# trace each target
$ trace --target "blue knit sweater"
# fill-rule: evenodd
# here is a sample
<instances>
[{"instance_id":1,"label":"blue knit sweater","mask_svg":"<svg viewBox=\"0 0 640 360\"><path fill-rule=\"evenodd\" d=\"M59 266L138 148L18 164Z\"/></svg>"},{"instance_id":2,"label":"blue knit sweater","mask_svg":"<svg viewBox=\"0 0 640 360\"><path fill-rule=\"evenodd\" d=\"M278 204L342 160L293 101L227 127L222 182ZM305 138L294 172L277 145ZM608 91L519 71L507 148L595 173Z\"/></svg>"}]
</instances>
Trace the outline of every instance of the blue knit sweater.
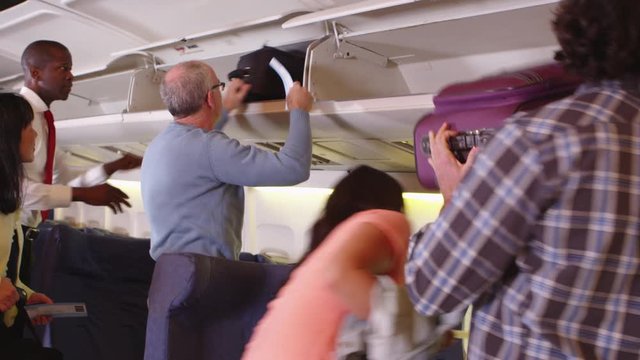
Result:
<instances>
[{"instance_id":1,"label":"blue knit sweater","mask_svg":"<svg viewBox=\"0 0 640 360\"><path fill-rule=\"evenodd\" d=\"M308 112L294 108L290 114L290 126L285 145L276 153L262 150L254 146L244 145L217 130L206 132L198 128L173 122L151 142L145 153L141 171L142 199L151 227L151 255L155 260L163 253L187 252L236 259L240 251L244 209L244 186L265 186L294 185L309 178L311 157L311 135ZM224 113L222 122L226 121Z\"/></svg>"}]
</instances>

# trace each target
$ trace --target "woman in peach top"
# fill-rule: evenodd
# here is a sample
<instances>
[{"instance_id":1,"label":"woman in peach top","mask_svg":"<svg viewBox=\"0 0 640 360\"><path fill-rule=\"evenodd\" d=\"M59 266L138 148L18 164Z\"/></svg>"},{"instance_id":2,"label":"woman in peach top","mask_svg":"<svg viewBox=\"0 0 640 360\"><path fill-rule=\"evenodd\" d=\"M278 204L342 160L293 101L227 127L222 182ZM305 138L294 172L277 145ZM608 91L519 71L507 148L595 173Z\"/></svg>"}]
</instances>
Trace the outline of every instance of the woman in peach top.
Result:
<instances>
[{"instance_id":1,"label":"woman in peach top","mask_svg":"<svg viewBox=\"0 0 640 360\"><path fill-rule=\"evenodd\" d=\"M314 226L310 252L292 274L290 279L270 304L267 312L256 328L243 356L244 360L267 359L291 360L308 359L335 359L334 354L338 333L345 317L351 313L362 319L367 319L370 308L370 293L376 281L376 275L389 275L399 284L403 284L403 269L410 229L408 222L401 212L403 207L401 186L386 173L364 166L354 170L337 185L329 199L323 215Z\"/></svg>"}]
</instances>

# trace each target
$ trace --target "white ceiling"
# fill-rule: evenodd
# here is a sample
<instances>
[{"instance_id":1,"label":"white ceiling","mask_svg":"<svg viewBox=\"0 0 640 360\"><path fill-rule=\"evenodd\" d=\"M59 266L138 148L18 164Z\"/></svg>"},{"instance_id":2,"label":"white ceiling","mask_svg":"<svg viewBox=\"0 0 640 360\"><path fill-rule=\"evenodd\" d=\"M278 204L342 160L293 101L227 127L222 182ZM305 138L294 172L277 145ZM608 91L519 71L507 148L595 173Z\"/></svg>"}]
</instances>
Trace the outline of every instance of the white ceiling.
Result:
<instances>
[{"instance_id":1,"label":"white ceiling","mask_svg":"<svg viewBox=\"0 0 640 360\"><path fill-rule=\"evenodd\" d=\"M28 0L23 3L8 9L0 13L0 36L2 43L0 50L0 80L19 74L19 58L25 46L34 40L45 39L56 40L66 45L73 55L75 73L82 73L101 68L113 59L112 54L164 42L177 40L204 32L228 30L256 21L280 18L287 15L357 2L356 0L270 0L266 1L246 0L223 1L211 0Z\"/></svg>"}]
</instances>

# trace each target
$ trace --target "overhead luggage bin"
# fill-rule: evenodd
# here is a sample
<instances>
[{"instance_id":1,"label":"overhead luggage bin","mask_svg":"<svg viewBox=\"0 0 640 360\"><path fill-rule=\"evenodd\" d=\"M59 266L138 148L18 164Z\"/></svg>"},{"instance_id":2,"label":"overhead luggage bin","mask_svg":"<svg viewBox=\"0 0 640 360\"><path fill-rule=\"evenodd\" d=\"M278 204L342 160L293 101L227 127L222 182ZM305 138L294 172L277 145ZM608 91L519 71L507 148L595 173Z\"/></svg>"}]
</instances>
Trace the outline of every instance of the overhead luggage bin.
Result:
<instances>
[{"instance_id":1,"label":"overhead luggage bin","mask_svg":"<svg viewBox=\"0 0 640 360\"><path fill-rule=\"evenodd\" d=\"M278 0L273 9L261 3L251 14L263 16L251 18L243 13L237 18L207 23L205 28L198 14L186 28L197 32L177 37L178 23L188 21L180 16L184 9L176 9L176 20L165 29L144 32L144 19L129 19L130 15L105 12L98 26L128 40L100 66L78 73L71 97L65 102L55 102L53 108L56 113L59 145L71 153L92 147L122 148L130 145L141 149L172 120L156 96L162 72L178 62L195 59L205 61L213 66L221 79L236 66L239 57L266 45L286 49L306 50L304 84L317 99L310 116L314 141L314 169L344 169L357 164L367 164L384 170L414 172L412 134L415 123L426 113L433 110L432 95L447 84L474 79L486 75L549 62L558 47L550 25L556 0L426 0L308 1L296 2L290 13L276 13L278 7L293 0ZM230 136L271 149L276 149L286 136L288 118L283 101L269 101L250 104L232 113L225 130ZM90 3L61 0L58 12L66 8L83 22L91 23L106 3L100 0ZM153 61L109 71L107 62L146 55ZM147 26L166 19L166 10L153 9ZM195 1L185 1L184 8L198 7ZM123 13L132 3L113 11ZM230 11L241 11L235 3ZM0 86L7 86L11 81L0 82ZM75 49L70 47L76 59Z\"/></svg>"},{"instance_id":2,"label":"overhead luggage bin","mask_svg":"<svg viewBox=\"0 0 640 360\"><path fill-rule=\"evenodd\" d=\"M357 2L321 10L296 17L285 22L282 26L286 29L327 21L341 21L348 16L354 19L358 16L364 17L359 23L370 32L378 32L398 28L393 19L397 14L404 19L407 27L479 16L531 7L558 3L560 0L479 0L475 1L463 0L430 1L420 0L365 0ZM377 16L381 14L390 19L390 24L382 23L377 23L370 21L370 16ZM356 32L362 33L366 30L361 29Z\"/></svg>"},{"instance_id":3,"label":"overhead luggage bin","mask_svg":"<svg viewBox=\"0 0 640 360\"><path fill-rule=\"evenodd\" d=\"M354 9L356 4L305 15L287 21L283 26L287 28L296 24L309 24L314 19L334 19L326 23L330 30L329 37L310 45L308 60L309 80L308 85L316 94L316 98L339 100L428 93L434 93L449 83L468 80L489 74L550 62L558 45L550 25L556 1L499 1L459 1L422 1L401 5L402 1L362 1L362 10L369 9L364 5L385 3L394 7L363 13L352 11L354 15L346 16L345 8Z\"/></svg>"}]
</instances>

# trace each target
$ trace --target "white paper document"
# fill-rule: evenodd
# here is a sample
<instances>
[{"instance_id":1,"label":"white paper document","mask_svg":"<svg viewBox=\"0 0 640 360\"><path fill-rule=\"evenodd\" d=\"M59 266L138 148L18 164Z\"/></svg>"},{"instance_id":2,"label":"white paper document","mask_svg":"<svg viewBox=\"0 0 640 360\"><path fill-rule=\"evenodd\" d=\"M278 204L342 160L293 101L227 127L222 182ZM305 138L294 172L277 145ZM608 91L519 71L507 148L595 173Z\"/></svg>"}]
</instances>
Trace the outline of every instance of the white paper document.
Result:
<instances>
[{"instance_id":1,"label":"white paper document","mask_svg":"<svg viewBox=\"0 0 640 360\"><path fill-rule=\"evenodd\" d=\"M288 97L289 90L293 85L293 80L290 74L286 68L274 57L270 60L269 65L279 76L283 83L285 93Z\"/></svg>"},{"instance_id":2,"label":"white paper document","mask_svg":"<svg viewBox=\"0 0 640 360\"><path fill-rule=\"evenodd\" d=\"M55 303L53 304L42 304L26 305L25 309L30 318L33 318L39 316L50 316L55 318L66 317L87 317L86 305L83 303Z\"/></svg>"}]
</instances>

